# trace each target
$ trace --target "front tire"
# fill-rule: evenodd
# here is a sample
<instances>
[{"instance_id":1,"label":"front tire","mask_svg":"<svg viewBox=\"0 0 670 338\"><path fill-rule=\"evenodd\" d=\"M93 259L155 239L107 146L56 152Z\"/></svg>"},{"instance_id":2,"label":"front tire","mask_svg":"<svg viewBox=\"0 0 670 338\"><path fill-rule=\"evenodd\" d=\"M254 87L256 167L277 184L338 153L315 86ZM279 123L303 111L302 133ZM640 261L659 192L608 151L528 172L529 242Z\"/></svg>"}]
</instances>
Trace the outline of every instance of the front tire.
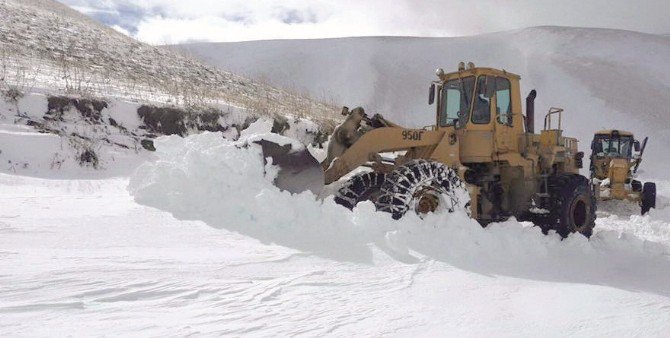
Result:
<instances>
[{"instance_id":1,"label":"front tire","mask_svg":"<svg viewBox=\"0 0 670 338\"><path fill-rule=\"evenodd\" d=\"M561 174L549 178L548 182L548 186L550 198L550 213L547 219L549 224L547 224L549 229L554 229L561 237L566 238L570 233L579 232L587 238L591 236L595 224L596 214L596 201L595 196L591 190L588 179L586 177L576 174Z\"/></svg>"},{"instance_id":2,"label":"front tire","mask_svg":"<svg viewBox=\"0 0 670 338\"><path fill-rule=\"evenodd\" d=\"M439 208L452 212L457 208L464 207L468 196L467 190L455 171L441 162L420 159L411 161L395 169L387 178L381 188L381 192L376 204L378 210L390 213L394 219L399 219L409 211L413 209L418 214L426 214L430 212L434 212Z\"/></svg>"},{"instance_id":3,"label":"front tire","mask_svg":"<svg viewBox=\"0 0 670 338\"><path fill-rule=\"evenodd\" d=\"M649 182L645 182L642 189L641 208L641 214L643 215L647 213L652 208L656 208L656 187L655 183Z\"/></svg>"}]
</instances>

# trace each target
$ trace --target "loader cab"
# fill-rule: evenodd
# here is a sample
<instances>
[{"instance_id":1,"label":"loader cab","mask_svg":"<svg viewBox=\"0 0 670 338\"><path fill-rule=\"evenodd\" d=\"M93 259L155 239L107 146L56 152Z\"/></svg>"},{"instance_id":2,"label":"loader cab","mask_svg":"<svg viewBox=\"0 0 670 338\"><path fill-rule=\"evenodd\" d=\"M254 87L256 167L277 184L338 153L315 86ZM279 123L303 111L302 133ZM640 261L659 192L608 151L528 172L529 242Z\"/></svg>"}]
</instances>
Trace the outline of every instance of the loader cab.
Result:
<instances>
[{"instance_id":1,"label":"loader cab","mask_svg":"<svg viewBox=\"0 0 670 338\"><path fill-rule=\"evenodd\" d=\"M521 108L519 84L519 76L505 71L491 68L476 67L470 62L466 70L465 63L460 63L457 72L445 73L442 69L438 69L437 74L439 81L433 82L436 87L437 108L436 125L438 129L453 129L458 137L461 163L485 163L493 161L496 154L517 150L518 135L523 133L523 119L521 113Z\"/></svg>"}]
</instances>

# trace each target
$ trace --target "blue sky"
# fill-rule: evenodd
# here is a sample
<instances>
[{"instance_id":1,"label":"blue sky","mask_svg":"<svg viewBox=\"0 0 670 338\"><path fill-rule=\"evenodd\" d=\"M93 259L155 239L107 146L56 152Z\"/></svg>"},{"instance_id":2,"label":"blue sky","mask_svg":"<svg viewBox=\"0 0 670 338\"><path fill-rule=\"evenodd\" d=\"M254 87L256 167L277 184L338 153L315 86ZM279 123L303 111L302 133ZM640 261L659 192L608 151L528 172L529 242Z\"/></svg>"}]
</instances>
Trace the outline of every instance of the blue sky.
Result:
<instances>
[{"instance_id":1,"label":"blue sky","mask_svg":"<svg viewBox=\"0 0 670 338\"><path fill-rule=\"evenodd\" d=\"M468 35L542 25L553 25L613 28L665 34L670 33L670 0L515 0L425 0L421 1L401 0L392 1L374 0L286 0L282 1L202 0L59 0L105 24L145 42L156 44L168 44L195 41L239 41L264 39L313 38L380 35L445 36Z\"/></svg>"}]
</instances>

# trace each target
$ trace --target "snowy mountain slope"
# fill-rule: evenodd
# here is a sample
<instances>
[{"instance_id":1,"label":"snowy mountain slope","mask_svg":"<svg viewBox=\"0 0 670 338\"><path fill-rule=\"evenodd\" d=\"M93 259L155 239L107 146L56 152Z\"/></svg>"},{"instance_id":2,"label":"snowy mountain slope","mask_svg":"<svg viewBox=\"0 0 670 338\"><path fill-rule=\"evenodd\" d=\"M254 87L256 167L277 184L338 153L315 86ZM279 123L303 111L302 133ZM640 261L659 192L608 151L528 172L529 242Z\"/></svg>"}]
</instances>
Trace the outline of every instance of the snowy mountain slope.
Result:
<instances>
[{"instance_id":1,"label":"snowy mountain slope","mask_svg":"<svg viewBox=\"0 0 670 338\"><path fill-rule=\"evenodd\" d=\"M184 105L205 105L215 103L224 104L264 114L291 114L301 116L308 115L316 120L328 121L337 118L332 107L297 93L291 93L204 65L199 62L164 48L151 46L141 43L101 25L73 10L54 1L44 0L21 1L15 0L0 1L0 78L11 85L18 86L28 91L32 88L46 88L51 91L70 92L93 95L114 96L130 99Z\"/></svg>"},{"instance_id":2,"label":"snowy mountain slope","mask_svg":"<svg viewBox=\"0 0 670 338\"><path fill-rule=\"evenodd\" d=\"M256 78L261 77L275 84L308 90L314 95L328 95L351 106L362 105L374 112L380 112L406 125L422 126L434 122L434 108L427 105L427 89L437 66L452 72L459 61L471 61L478 65L502 68L521 75L523 96L532 88L538 89L537 109L539 113L552 106L565 107L564 122L566 134L577 136L582 142L582 149L588 148L594 131L606 128L631 130L640 136L651 136L648 158L660 159L657 165L647 161L641 168L651 175L663 175L670 158L663 145L670 142L670 115L666 106L670 89L670 37L617 30L557 27L536 27L520 30L467 37L439 38L372 37L312 40L286 40L231 43L198 43L180 46L192 55L218 67ZM541 127L542 120L540 115L537 127Z\"/></svg>"},{"instance_id":3,"label":"snowy mountain slope","mask_svg":"<svg viewBox=\"0 0 670 338\"><path fill-rule=\"evenodd\" d=\"M562 241L557 235L543 236L538 229L513 221L492 225L484 229L461 213L432 215L423 220L411 215L397 222L365 203L351 213L328 199L318 203L311 194L290 195L271 186L258 148L242 146L244 141L222 141L220 135L209 133L182 138L172 137L157 140L157 160L144 164L133 177L102 180L41 180L0 174L0 204L0 334L4 336L102 335L181 336L189 335L318 336L566 336L663 336L670 328L670 216L667 212L668 181L658 192L664 197L662 208L644 216L605 215L598 220L595 234L589 242L579 234Z\"/></svg>"},{"instance_id":4,"label":"snowy mountain slope","mask_svg":"<svg viewBox=\"0 0 670 338\"><path fill-rule=\"evenodd\" d=\"M340 116L332 106L318 102L308 96L283 90L216 69L167 49L143 44L100 24L60 3L49 0L15 1L0 1L0 172L51 178L100 177L130 174L137 164L149 157L152 139L165 134L187 135L205 130L225 131L225 136L233 139L252 121L261 117L273 119L279 128L307 143L311 143L303 134L324 138Z\"/></svg>"}]
</instances>

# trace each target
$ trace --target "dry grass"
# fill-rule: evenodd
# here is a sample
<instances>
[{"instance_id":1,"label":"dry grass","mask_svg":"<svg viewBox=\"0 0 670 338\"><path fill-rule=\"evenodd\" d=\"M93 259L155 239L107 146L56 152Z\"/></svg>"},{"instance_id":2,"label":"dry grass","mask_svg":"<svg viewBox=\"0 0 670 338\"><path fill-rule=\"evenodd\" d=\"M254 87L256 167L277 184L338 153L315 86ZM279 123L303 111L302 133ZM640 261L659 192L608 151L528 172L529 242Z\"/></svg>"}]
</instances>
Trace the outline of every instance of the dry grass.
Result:
<instances>
[{"instance_id":1,"label":"dry grass","mask_svg":"<svg viewBox=\"0 0 670 338\"><path fill-rule=\"evenodd\" d=\"M286 115L308 118L327 127L340 119L335 105L321 102L303 93L278 89L262 81L254 81L207 66L191 58L172 51L167 48L150 46L136 41L95 23L67 7L48 0L33 0L29 1L5 0L0 2L0 50L0 61L5 68L4 82L14 84L34 78L33 85L44 87L64 93L85 96L119 96L141 101L149 101L184 107L205 107L224 104L243 109L253 115ZM19 86L27 87L31 85L27 83Z\"/></svg>"}]
</instances>

